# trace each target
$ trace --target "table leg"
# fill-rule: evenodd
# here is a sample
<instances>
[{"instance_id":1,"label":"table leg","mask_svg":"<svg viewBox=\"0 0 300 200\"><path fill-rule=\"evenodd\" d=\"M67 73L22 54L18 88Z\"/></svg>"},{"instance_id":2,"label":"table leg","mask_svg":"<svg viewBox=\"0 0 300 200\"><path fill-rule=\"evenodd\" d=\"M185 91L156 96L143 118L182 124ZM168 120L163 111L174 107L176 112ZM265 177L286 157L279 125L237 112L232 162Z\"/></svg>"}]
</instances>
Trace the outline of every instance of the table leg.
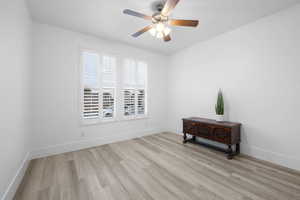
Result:
<instances>
[{"instance_id":1,"label":"table leg","mask_svg":"<svg viewBox=\"0 0 300 200\"><path fill-rule=\"evenodd\" d=\"M193 136L192 139L194 141L196 141L196 136Z\"/></svg>"},{"instance_id":2,"label":"table leg","mask_svg":"<svg viewBox=\"0 0 300 200\"><path fill-rule=\"evenodd\" d=\"M228 156L227 154L227 159L232 159L233 158L233 154L232 147L231 145L228 145L228 151L227 149Z\"/></svg>"},{"instance_id":3,"label":"table leg","mask_svg":"<svg viewBox=\"0 0 300 200\"><path fill-rule=\"evenodd\" d=\"M240 143L239 143L237 144L236 145L236 154L240 154Z\"/></svg>"},{"instance_id":4,"label":"table leg","mask_svg":"<svg viewBox=\"0 0 300 200\"><path fill-rule=\"evenodd\" d=\"M183 138L183 143L186 143L187 142L187 138L186 133L184 133Z\"/></svg>"}]
</instances>

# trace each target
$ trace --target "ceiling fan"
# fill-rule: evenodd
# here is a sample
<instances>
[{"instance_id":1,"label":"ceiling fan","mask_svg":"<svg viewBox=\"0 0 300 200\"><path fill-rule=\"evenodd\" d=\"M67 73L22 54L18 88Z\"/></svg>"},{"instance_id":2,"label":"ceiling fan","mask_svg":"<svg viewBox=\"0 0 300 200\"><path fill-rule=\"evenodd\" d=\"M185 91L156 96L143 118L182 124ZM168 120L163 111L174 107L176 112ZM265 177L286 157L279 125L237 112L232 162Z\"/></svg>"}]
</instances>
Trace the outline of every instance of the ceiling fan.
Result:
<instances>
[{"instance_id":1,"label":"ceiling fan","mask_svg":"<svg viewBox=\"0 0 300 200\"><path fill-rule=\"evenodd\" d=\"M170 19L169 16L171 12L176 6L179 1L180 0L167 0L165 4L161 3L157 4L155 7L156 12L151 16L146 15L129 9L126 9L122 12L125 14L141 18L151 21L152 23L132 35L133 37L137 37L144 33L148 31L154 36L158 38L162 38L165 42L167 42L171 40L170 34L171 30L168 26L169 25L178 26L197 27L197 26L199 22L198 20L188 20L174 19Z\"/></svg>"}]
</instances>

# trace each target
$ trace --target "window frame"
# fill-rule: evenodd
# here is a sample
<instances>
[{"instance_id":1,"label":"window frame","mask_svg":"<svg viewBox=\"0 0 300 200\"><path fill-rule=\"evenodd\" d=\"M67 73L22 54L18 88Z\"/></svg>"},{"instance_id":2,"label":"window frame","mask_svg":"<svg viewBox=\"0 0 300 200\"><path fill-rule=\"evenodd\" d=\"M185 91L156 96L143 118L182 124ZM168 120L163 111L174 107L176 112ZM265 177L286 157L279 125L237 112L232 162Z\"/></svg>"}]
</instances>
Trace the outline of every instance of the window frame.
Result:
<instances>
[{"instance_id":1,"label":"window frame","mask_svg":"<svg viewBox=\"0 0 300 200\"><path fill-rule=\"evenodd\" d=\"M98 123L100 122L100 115L101 113L99 109L99 117L90 119L85 118L83 113L84 107L84 88L85 90L84 83L84 66L83 68L84 62L83 53L85 52L93 54L98 54L98 55L100 54L96 51L88 49L80 49L79 54L79 82L80 86L79 87L79 106L80 122L82 125L86 125ZM99 101L102 101L101 100L100 94L101 92L98 87L97 89L99 92ZM100 102L99 103L100 106Z\"/></svg>"},{"instance_id":2,"label":"window frame","mask_svg":"<svg viewBox=\"0 0 300 200\"><path fill-rule=\"evenodd\" d=\"M103 87L102 78L103 65L102 60L103 56L115 57L115 63L117 59L117 57L112 54L102 53L98 51L85 48L81 48L79 51L80 62L79 67L79 76L80 82L79 80L80 85L79 90L79 104L80 124L83 125L90 125L99 123L103 123L116 121L117 113L116 109L117 101L116 103L117 93L117 80L115 80L115 82L114 87ZM92 88L99 92L99 116L95 118L85 118L83 113L84 109L84 88L85 90L84 81L84 62L83 53L86 52L92 54L97 54L99 59L98 64L98 68L97 70L99 74L97 75L98 83L98 88ZM113 117L108 118L104 118L103 115L103 94L104 88L113 89L114 89L114 108ZM117 79L118 75L116 70L117 66L116 65L114 71L116 79Z\"/></svg>"},{"instance_id":3,"label":"window frame","mask_svg":"<svg viewBox=\"0 0 300 200\"><path fill-rule=\"evenodd\" d=\"M148 66L147 62L143 61L144 60L129 58L127 57L122 60L122 71L121 69L122 75L121 89L122 93L122 116L123 120L128 120L143 119L148 117L148 92L147 88L148 84ZM137 84L133 85L126 85L124 82L124 72L126 60L134 61L136 70L137 73L137 64L140 63L145 63L146 65L146 79L143 87ZM123 94L125 90L134 90L135 98L135 113L136 114L127 116L125 115L124 104L125 100L124 98L125 96ZM144 114L138 114L138 90L144 90ZM137 80L137 76L135 76L136 81Z\"/></svg>"},{"instance_id":4,"label":"window frame","mask_svg":"<svg viewBox=\"0 0 300 200\"><path fill-rule=\"evenodd\" d=\"M139 87L129 88L135 90L135 115L126 117L124 114L124 97L123 93L124 89L123 80L124 60L129 58L127 57L123 57L116 53L104 53L97 50L93 50L89 48L80 48L78 53L79 55L79 111L79 115L80 125L85 126L107 123L111 123L124 121L131 120L137 120L144 119L148 118L148 87L147 89L148 81L148 63L143 60L139 59L133 59L136 63L141 62L145 63L147 66L145 86L143 87ZM101 72L98 74L99 82L98 88L99 94L99 117L95 118L84 118L83 110L84 102L84 64L83 53L85 52L99 55L99 61L98 72ZM115 67L114 71L115 79L114 91L114 117L110 118L103 118L103 94L104 88L110 89L110 87L103 87L102 80L102 60L103 56L115 57ZM144 103L145 105L144 111L145 110L144 114L137 114L138 110L138 95L137 91L141 89L145 91Z\"/></svg>"}]
</instances>

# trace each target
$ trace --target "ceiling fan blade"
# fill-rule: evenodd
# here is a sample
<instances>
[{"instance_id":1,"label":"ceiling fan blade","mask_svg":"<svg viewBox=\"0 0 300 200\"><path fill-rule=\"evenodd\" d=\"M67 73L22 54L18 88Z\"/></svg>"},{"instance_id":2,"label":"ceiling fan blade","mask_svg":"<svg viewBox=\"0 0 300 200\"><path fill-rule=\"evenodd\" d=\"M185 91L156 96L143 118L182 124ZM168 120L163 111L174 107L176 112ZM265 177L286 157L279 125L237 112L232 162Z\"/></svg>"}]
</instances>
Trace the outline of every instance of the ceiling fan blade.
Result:
<instances>
[{"instance_id":1,"label":"ceiling fan blade","mask_svg":"<svg viewBox=\"0 0 300 200\"><path fill-rule=\"evenodd\" d=\"M179 26L186 26L193 27L197 27L199 22L198 20L181 20L171 19L170 21L169 19L169 23L170 25Z\"/></svg>"},{"instance_id":2,"label":"ceiling fan blade","mask_svg":"<svg viewBox=\"0 0 300 200\"><path fill-rule=\"evenodd\" d=\"M148 31L152 28L153 25L148 25L150 26L147 26L139 31L131 35L134 37L137 37L144 33Z\"/></svg>"},{"instance_id":3,"label":"ceiling fan blade","mask_svg":"<svg viewBox=\"0 0 300 200\"><path fill-rule=\"evenodd\" d=\"M163 38L165 42L167 42L171 40L170 34L167 35L163 37L165 38Z\"/></svg>"},{"instance_id":4,"label":"ceiling fan blade","mask_svg":"<svg viewBox=\"0 0 300 200\"><path fill-rule=\"evenodd\" d=\"M148 20L152 20L152 17L150 16L145 15L141 13L128 9L123 10L123 13L129 15L141 18Z\"/></svg>"},{"instance_id":5,"label":"ceiling fan blade","mask_svg":"<svg viewBox=\"0 0 300 200\"><path fill-rule=\"evenodd\" d=\"M176 6L179 1L180 0L167 0L167 1L164 6L163 10L161 12L162 15L167 16L170 14L170 13Z\"/></svg>"}]
</instances>

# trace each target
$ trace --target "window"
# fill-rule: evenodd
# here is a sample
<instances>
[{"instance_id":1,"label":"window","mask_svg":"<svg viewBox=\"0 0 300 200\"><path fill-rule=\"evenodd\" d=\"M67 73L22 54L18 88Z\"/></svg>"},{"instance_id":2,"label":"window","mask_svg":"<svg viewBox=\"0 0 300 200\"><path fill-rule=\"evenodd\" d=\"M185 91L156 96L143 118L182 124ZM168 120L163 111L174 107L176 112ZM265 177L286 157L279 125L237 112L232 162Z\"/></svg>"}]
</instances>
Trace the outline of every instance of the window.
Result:
<instances>
[{"instance_id":1,"label":"window","mask_svg":"<svg viewBox=\"0 0 300 200\"><path fill-rule=\"evenodd\" d=\"M84 52L83 54L82 52L83 68L84 68L83 79L84 92L83 97L83 118L86 119L99 118L100 113L99 110L100 100L99 96L100 92L99 88L98 79L99 58L97 54L90 53L86 52Z\"/></svg>"},{"instance_id":2,"label":"window","mask_svg":"<svg viewBox=\"0 0 300 200\"><path fill-rule=\"evenodd\" d=\"M106 119L115 117L115 103L116 81L116 75L115 71L116 65L116 60L114 57L106 56L100 56L96 53L82 52L83 78L83 119Z\"/></svg>"},{"instance_id":3,"label":"window","mask_svg":"<svg viewBox=\"0 0 300 200\"><path fill-rule=\"evenodd\" d=\"M120 60L123 62L123 66L117 67L117 58L109 55L102 55L98 53L88 51L84 51L81 53L82 59L82 97L82 117L86 122L91 123L102 121L120 120L126 118L136 118L145 117L147 113L147 87L146 89L147 81L147 65L146 63L130 59Z\"/></svg>"},{"instance_id":4,"label":"window","mask_svg":"<svg viewBox=\"0 0 300 200\"><path fill-rule=\"evenodd\" d=\"M143 62L138 62L134 60L130 59L126 59L124 62L123 73L123 87L124 111L123 115L126 117L136 117L145 116L146 114L146 85L147 79L146 81L147 73L147 65Z\"/></svg>"}]
</instances>

